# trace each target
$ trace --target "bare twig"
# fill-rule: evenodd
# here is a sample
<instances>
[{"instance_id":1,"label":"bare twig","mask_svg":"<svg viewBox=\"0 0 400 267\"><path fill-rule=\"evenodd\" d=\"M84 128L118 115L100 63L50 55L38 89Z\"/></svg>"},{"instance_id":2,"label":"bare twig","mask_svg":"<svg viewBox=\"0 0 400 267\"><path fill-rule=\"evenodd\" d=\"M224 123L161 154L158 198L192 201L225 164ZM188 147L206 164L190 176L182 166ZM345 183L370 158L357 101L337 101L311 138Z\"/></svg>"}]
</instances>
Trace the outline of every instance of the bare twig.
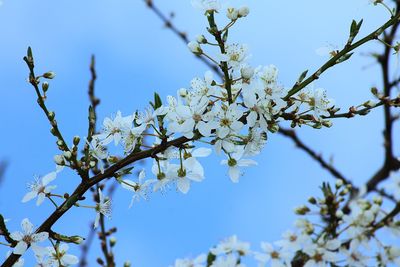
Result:
<instances>
[{"instance_id":1,"label":"bare twig","mask_svg":"<svg viewBox=\"0 0 400 267\"><path fill-rule=\"evenodd\" d=\"M151 0L143 0L151 11L153 11L156 16L164 23L165 27L169 29L181 39L185 44L189 44L189 38L188 38L186 33L180 30L173 24L171 19L166 16L162 11L155 6L153 1ZM217 66L208 59L202 55L195 55L196 57L221 77L222 77L222 74Z\"/></svg>"}]
</instances>

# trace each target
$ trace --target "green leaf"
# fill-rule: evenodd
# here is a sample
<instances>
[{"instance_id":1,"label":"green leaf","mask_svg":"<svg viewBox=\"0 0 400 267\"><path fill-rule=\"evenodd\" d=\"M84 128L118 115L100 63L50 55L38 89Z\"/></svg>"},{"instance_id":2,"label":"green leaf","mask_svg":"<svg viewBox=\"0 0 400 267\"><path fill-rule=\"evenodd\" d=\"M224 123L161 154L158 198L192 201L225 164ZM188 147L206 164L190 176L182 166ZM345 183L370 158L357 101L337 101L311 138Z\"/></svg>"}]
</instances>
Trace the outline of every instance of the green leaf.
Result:
<instances>
[{"instance_id":1,"label":"green leaf","mask_svg":"<svg viewBox=\"0 0 400 267\"><path fill-rule=\"evenodd\" d=\"M153 105L154 110L155 110L162 106L162 101L159 95L157 94L159 93L154 93L154 107Z\"/></svg>"},{"instance_id":2,"label":"green leaf","mask_svg":"<svg viewBox=\"0 0 400 267\"><path fill-rule=\"evenodd\" d=\"M344 55L337 60L336 63L338 63L336 64L341 63L348 60L353 54L354 53L349 53L345 55Z\"/></svg>"},{"instance_id":3,"label":"green leaf","mask_svg":"<svg viewBox=\"0 0 400 267\"><path fill-rule=\"evenodd\" d=\"M224 33L222 37L222 40L225 42L227 42L228 36L229 33L227 32L230 30L227 29Z\"/></svg>"},{"instance_id":4,"label":"green leaf","mask_svg":"<svg viewBox=\"0 0 400 267\"><path fill-rule=\"evenodd\" d=\"M305 78L307 76L308 70L306 70L302 72L297 81L296 84L300 84Z\"/></svg>"},{"instance_id":5,"label":"green leaf","mask_svg":"<svg viewBox=\"0 0 400 267\"><path fill-rule=\"evenodd\" d=\"M33 56L31 47L28 47L27 52L27 56L28 58L32 58Z\"/></svg>"},{"instance_id":6,"label":"green leaf","mask_svg":"<svg viewBox=\"0 0 400 267\"><path fill-rule=\"evenodd\" d=\"M210 252L209 254L208 252L207 259L207 266L211 266L216 259L216 256Z\"/></svg>"}]
</instances>

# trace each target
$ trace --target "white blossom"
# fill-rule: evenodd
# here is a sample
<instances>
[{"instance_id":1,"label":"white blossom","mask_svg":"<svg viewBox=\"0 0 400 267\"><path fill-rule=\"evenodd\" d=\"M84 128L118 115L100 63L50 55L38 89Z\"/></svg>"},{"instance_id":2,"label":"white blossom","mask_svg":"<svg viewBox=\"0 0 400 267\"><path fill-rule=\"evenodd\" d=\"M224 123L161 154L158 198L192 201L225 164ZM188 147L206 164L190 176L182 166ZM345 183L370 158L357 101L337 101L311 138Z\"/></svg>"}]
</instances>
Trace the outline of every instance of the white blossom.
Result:
<instances>
[{"instance_id":1,"label":"white blossom","mask_svg":"<svg viewBox=\"0 0 400 267\"><path fill-rule=\"evenodd\" d=\"M24 254L28 247L29 246L31 246L34 252L38 254L44 249L40 247L36 244L43 241L44 241L48 239L49 235L47 232L43 232L35 233L33 224L29 221L30 220L26 218L22 220L21 225L23 232L18 231L11 233L11 238L16 241L17 241L17 245L14 248L13 253L19 255L20 255Z\"/></svg>"},{"instance_id":2,"label":"white blossom","mask_svg":"<svg viewBox=\"0 0 400 267\"><path fill-rule=\"evenodd\" d=\"M28 187L30 191L23 197L22 202L24 203L29 201L37 197L37 200L36 205L39 206L44 200L47 194L48 194L57 187L56 185L52 185L52 186L48 185L49 183L55 179L56 179L57 173L55 172L51 172L40 179L39 177L35 177L35 181L32 183L28 184Z\"/></svg>"},{"instance_id":3,"label":"white blossom","mask_svg":"<svg viewBox=\"0 0 400 267\"><path fill-rule=\"evenodd\" d=\"M94 222L94 228L97 228L100 220L101 214L109 218L111 217L111 201L109 198L105 198L102 193L100 189L98 189L98 193L99 201L96 205L95 208L97 214Z\"/></svg>"}]
</instances>

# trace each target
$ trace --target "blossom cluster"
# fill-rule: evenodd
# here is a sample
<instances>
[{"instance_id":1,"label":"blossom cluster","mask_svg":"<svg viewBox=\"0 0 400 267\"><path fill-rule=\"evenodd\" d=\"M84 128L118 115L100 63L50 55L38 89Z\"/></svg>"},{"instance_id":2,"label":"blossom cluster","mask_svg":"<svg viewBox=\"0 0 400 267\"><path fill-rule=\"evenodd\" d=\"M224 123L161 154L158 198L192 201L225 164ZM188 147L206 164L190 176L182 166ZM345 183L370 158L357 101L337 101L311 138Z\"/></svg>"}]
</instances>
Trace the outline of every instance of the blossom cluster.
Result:
<instances>
[{"instance_id":1,"label":"blossom cluster","mask_svg":"<svg viewBox=\"0 0 400 267\"><path fill-rule=\"evenodd\" d=\"M119 157L110 153L109 145L112 143L123 148L125 155L156 147L182 136L187 140L180 145L170 147L164 151L153 155L152 178L146 180L144 170L137 181L118 179L123 187L135 193L134 200L146 197L147 192L163 190L173 185L182 193L188 193L192 182L201 182L205 177L204 170L198 158L209 156L213 149L217 155L225 154L226 159L221 160L221 164L227 166L230 179L234 182L238 182L242 172L241 168L258 164L251 158L260 153L266 141L268 133L273 133L279 130L278 122L285 120L292 120L292 126L307 125L317 128L332 125L327 119L333 111L334 102L326 96L325 90L309 88L286 99L289 90L278 81L278 69L272 65L253 67L249 64L250 56L246 45L228 42L228 30L238 20L248 15L249 11L247 7L227 9L228 24L220 30L215 23L214 16L219 8L218 1L197 1L196 5L203 8L210 24L209 32L214 38L216 43L207 40L205 36L201 35L187 45L193 53L205 56L215 63L223 74L223 78L215 77L211 71L207 71L204 76L192 79L188 88L180 88L175 96L168 96L163 104L159 94L155 94L154 102L145 111L123 116L119 110L113 118L104 118L102 132L94 136L90 142L92 159L89 167L106 161L111 162ZM220 49L211 56L205 52L205 46L213 48L217 45ZM199 147L200 142L210 147ZM148 144L153 137L153 144Z\"/></svg>"},{"instance_id":2,"label":"blossom cluster","mask_svg":"<svg viewBox=\"0 0 400 267\"><path fill-rule=\"evenodd\" d=\"M309 267L342 266L364 267L371 266L400 266L400 247L396 240L400 234L400 220L386 220L389 208L385 208L381 197L375 197L368 199L363 195L351 200L350 193L351 187L344 185L342 181L338 180L334 188L325 183L322 187L323 197L319 198L310 197L308 204L295 209L296 214L302 216L294 222L295 228L287 231L282 235L282 239L271 243L261 242L261 250L256 251L251 249L250 243L240 241L236 236L230 237L211 249L207 254L202 254L194 258L177 259L172 267L245 267L247 262L254 260L258 262L258 266L287 267L295 265ZM388 232L395 238L391 241L380 239L382 232ZM311 218L312 214L315 218Z\"/></svg>"}]
</instances>

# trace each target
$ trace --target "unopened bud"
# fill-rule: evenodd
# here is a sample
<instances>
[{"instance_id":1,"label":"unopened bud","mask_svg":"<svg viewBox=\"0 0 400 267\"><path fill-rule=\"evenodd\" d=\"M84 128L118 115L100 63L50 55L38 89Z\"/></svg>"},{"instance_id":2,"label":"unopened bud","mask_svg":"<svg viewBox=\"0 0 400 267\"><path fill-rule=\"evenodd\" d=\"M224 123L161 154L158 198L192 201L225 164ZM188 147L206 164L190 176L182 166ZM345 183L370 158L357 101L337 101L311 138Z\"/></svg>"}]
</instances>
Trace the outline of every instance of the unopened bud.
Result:
<instances>
[{"instance_id":1,"label":"unopened bud","mask_svg":"<svg viewBox=\"0 0 400 267\"><path fill-rule=\"evenodd\" d=\"M337 218L342 218L344 214L342 210L337 210L335 214Z\"/></svg>"},{"instance_id":2,"label":"unopened bud","mask_svg":"<svg viewBox=\"0 0 400 267\"><path fill-rule=\"evenodd\" d=\"M376 87L372 87L371 89L371 93L376 96L378 95L378 89Z\"/></svg>"},{"instance_id":3,"label":"unopened bud","mask_svg":"<svg viewBox=\"0 0 400 267\"><path fill-rule=\"evenodd\" d=\"M279 129L279 128L278 124L274 123L274 124L268 126L268 130L273 133L276 133Z\"/></svg>"},{"instance_id":4,"label":"unopened bud","mask_svg":"<svg viewBox=\"0 0 400 267\"><path fill-rule=\"evenodd\" d=\"M188 46L192 53L196 54L197 55L201 55L203 51L202 50L199 43L195 42L194 43L193 41L189 43Z\"/></svg>"},{"instance_id":5,"label":"unopened bud","mask_svg":"<svg viewBox=\"0 0 400 267\"><path fill-rule=\"evenodd\" d=\"M131 262L130 261L126 261L123 266L124 267L131 267Z\"/></svg>"},{"instance_id":6,"label":"unopened bud","mask_svg":"<svg viewBox=\"0 0 400 267\"><path fill-rule=\"evenodd\" d=\"M242 78L247 80L252 78L254 74L254 70L253 68L249 66L244 66L246 67L242 67L240 71L241 71L241 76Z\"/></svg>"},{"instance_id":7,"label":"unopened bud","mask_svg":"<svg viewBox=\"0 0 400 267\"><path fill-rule=\"evenodd\" d=\"M333 125L331 121L322 121L322 125L328 128L329 128Z\"/></svg>"},{"instance_id":8,"label":"unopened bud","mask_svg":"<svg viewBox=\"0 0 400 267\"><path fill-rule=\"evenodd\" d=\"M307 214L310 210L307 206L304 205L296 208L294 209L296 210L294 210L297 215L303 215Z\"/></svg>"},{"instance_id":9,"label":"unopened bud","mask_svg":"<svg viewBox=\"0 0 400 267\"><path fill-rule=\"evenodd\" d=\"M238 12L239 17L246 17L249 13L249 8L246 6L242 7L241 7Z\"/></svg>"},{"instance_id":10,"label":"unopened bud","mask_svg":"<svg viewBox=\"0 0 400 267\"><path fill-rule=\"evenodd\" d=\"M78 145L80 141L80 137L78 136L74 136L73 141L73 143L76 147Z\"/></svg>"},{"instance_id":11,"label":"unopened bud","mask_svg":"<svg viewBox=\"0 0 400 267\"><path fill-rule=\"evenodd\" d=\"M48 114L50 120L54 120L55 116L55 113L52 111L51 110Z\"/></svg>"},{"instance_id":12,"label":"unopened bud","mask_svg":"<svg viewBox=\"0 0 400 267\"><path fill-rule=\"evenodd\" d=\"M64 142L61 140L57 140L57 142L56 142L59 147L60 145L60 147L64 145Z\"/></svg>"},{"instance_id":13,"label":"unopened bud","mask_svg":"<svg viewBox=\"0 0 400 267\"><path fill-rule=\"evenodd\" d=\"M55 163L58 165L63 166L65 164L64 157L61 155L55 155L54 158Z\"/></svg>"},{"instance_id":14,"label":"unopened bud","mask_svg":"<svg viewBox=\"0 0 400 267\"><path fill-rule=\"evenodd\" d=\"M112 164L116 163L117 161L118 163L118 157L114 156L109 156L107 159L108 162Z\"/></svg>"},{"instance_id":15,"label":"unopened bud","mask_svg":"<svg viewBox=\"0 0 400 267\"><path fill-rule=\"evenodd\" d=\"M335 183L336 188L340 188L343 184L343 180L339 179L337 179Z\"/></svg>"},{"instance_id":16,"label":"unopened bud","mask_svg":"<svg viewBox=\"0 0 400 267\"><path fill-rule=\"evenodd\" d=\"M43 77L47 79L53 79L56 75L54 72L50 71L51 72L47 72L43 74Z\"/></svg>"},{"instance_id":17,"label":"unopened bud","mask_svg":"<svg viewBox=\"0 0 400 267\"><path fill-rule=\"evenodd\" d=\"M382 197L378 196L374 196L373 198L373 202L378 205L381 205L383 201Z\"/></svg>"},{"instance_id":18,"label":"unopened bud","mask_svg":"<svg viewBox=\"0 0 400 267\"><path fill-rule=\"evenodd\" d=\"M339 194L342 196L344 196L348 194L349 190L346 188L342 190Z\"/></svg>"},{"instance_id":19,"label":"unopened bud","mask_svg":"<svg viewBox=\"0 0 400 267\"><path fill-rule=\"evenodd\" d=\"M72 236L71 239L72 242L76 244L81 244L83 241L85 239L79 236Z\"/></svg>"},{"instance_id":20,"label":"unopened bud","mask_svg":"<svg viewBox=\"0 0 400 267\"><path fill-rule=\"evenodd\" d=\"M310 197L308 200L309 203L314 205L318 202L317 201L314 197Z\"/></svg>"},{"instance_id":21,"label":"unopened bud","mask_svg":"<svg viewBox=\"0 0 400 267\"><path fill-rule=\"evenodd\" d=\"M196 37L196 41L200 44L206 44L207 42L207 40L205 36L203 35L199 35Z\"/></svg>"},{"instance_id":22,"label":"unopened bud","mask_svg":"<svg viewBox=\"0 0 400 267\"><path fill-rule=\"evenodd\" d=\"M63 154L66 159L70 159L72 156L71 152L69 151L65 151Z\"/></svg>"},{"instance_id":23,"label":"unopened bud","mask_svg":"<svg viewBox=\"0 0 400 267\"><path fill-rule=\"evenodd\" d=\"M231 7L227 9L227 11L226 15L228 19L232 20L236 20L239 16L239 11L236 9Z\"/></svg>"},{"instance_id":24,"label":"unopened bud","mask_svg":"<svg viewBox=\"0 0 400 267\"><path fill-rule=\"evenodd\" d=\"M183 88L180 88L179 91L179 95L183 98L185 98L186 97L188 93L187 89Z\"/></svg>"},{"instance_id":25,"label":"unopened bud","mask_svg":"<svg viewBox=\"0 0 400 267\"><path fill-rule=\"evenodd\" d=\"M49 87L49 83L47 82L43 82L42 85L42 89L44 92L48 92L47 91Z\"/></svg>"},{"instance_id":26,"label":"unopened bud","mask_svg":"<svg viewBox=\"0 0 400 267\"><path fill-rule=\"evenodd\" d=\"M109 241L111 247L114 247L117 241L118 240L114 237L111 237Z\"/></svg>"},{"instance_id":27,"label":"unopened bud","mask_svg":"<svg viewBox=\"0 0 400 267\"><path fill-rule=\"evenodd\" d=\"M363 106L368 108L372 108L376 106L376 103L374 101L370 100L366 102L363 104Z\"/></svg>"}]
</instances>

